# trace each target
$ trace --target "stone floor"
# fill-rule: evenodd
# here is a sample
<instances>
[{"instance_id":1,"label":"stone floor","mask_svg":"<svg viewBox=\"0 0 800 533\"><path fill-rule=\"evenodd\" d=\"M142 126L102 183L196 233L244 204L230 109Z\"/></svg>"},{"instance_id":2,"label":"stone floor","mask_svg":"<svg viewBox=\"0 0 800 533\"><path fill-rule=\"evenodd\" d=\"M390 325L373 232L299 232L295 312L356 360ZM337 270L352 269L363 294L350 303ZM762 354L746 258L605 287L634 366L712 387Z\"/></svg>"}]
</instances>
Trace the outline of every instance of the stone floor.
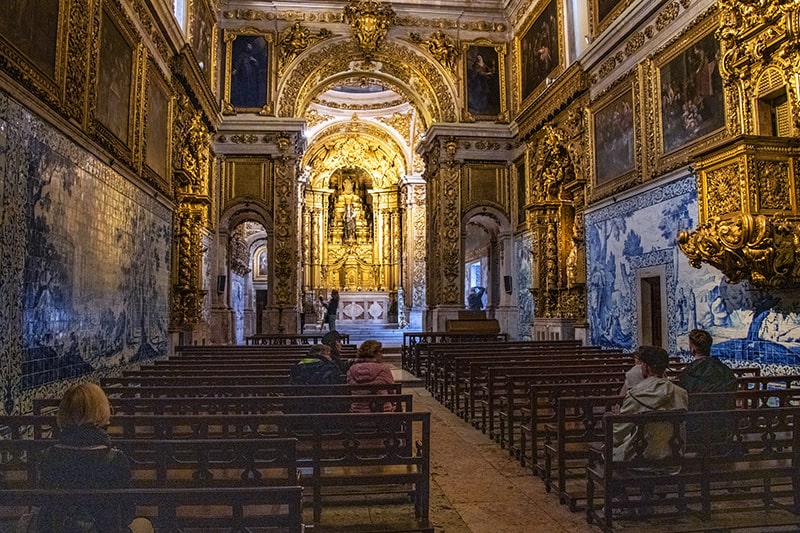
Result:
<instances>
[{"instance_id":1,"label":"stone floor","mask_svg":"<svg viewBox=\"0 0 800 533\"><path fill-rule=\"evenodd\" d=\"M438 404L414 377L398 369L396 362L391 357L388 362L394 369L395 378L408 384L403 390L414 395L414 409L432 412L431 461L432 474L430 518L435 533L583 533L601 532L601 528L587 524L582 512L570 512L567 507L560 504L556 496L545 492L543 483L486 436ZM800 531L799 518L785 511L746 511L733 508L730 513L713 525L691 516L674 518L616 522L615 531L630 533L642 531L672 533L698 532L735 533ZM325 508L322 520L312 531L322 533L408 531L410 506L375 502L364 506Z\"/></svg>"}]
</instances>

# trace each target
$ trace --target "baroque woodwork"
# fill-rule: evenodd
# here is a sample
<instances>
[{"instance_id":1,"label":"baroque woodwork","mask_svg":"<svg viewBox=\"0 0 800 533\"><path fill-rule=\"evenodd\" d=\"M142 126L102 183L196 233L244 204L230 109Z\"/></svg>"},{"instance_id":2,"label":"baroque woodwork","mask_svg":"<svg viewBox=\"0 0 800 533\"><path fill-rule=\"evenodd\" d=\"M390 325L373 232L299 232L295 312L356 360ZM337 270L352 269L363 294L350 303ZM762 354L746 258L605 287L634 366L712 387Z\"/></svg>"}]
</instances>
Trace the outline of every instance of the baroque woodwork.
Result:
<instances>
[{"instance_id":1,"label":"baroque woodwork","mask_svg":"<svg viewBox=\"0 0 800 533\"><path fill-rule=\"evenodd\" d=\"M344 8L343 20L349 24L358 49L367 60L371 60L386 37L390 27L396 19L396 14L390 5L384 5L378 0L353 0Z\"/></svg>"},{"instance_id":2,"label":"baroque woodwork","mask_svg":"<svg viewBox=\"0 0 800 533\"><path fill-rule=\"evenodd\" d=\"M700 217L698 227L693 231L684 231L679 236L679 245L691 264L699 268L704 262L721 270L732 283L748 279L755 287L776 288L800 286L800 211L798 205L799 184L797 167L800 156L800 143L796 140L800 122L797 79L800 74L798 23L800 11L795 3L772 0L762 2L726 0L720 3L720 22L716 33L721 49L720 69L726 96L728 131L743 133L697 155L694 165L698 181ZM792 118L777 131L778 124L762 119L765 108L774 115L787 114ZM783 97L783 109L774 108L772 102Z\"/></svg>"},{"instance_id":3,"label":"baroque woodwork","mask_svg":"<svg viewBox=\"0 0 800 533\"><path fill-rule=\"evenodd\" d=\"M755 286L776 288L800 285L800 210L798 206L798 163L800 159L800 143L794 138L739 137L713 152L704 155L697 163L697 174L699 185L700 224L694 232L683 231L679 236L679 245L693 266L699 268L703 262L722 270L732 284L747 279Z\"/></svg>"}]
</instances>

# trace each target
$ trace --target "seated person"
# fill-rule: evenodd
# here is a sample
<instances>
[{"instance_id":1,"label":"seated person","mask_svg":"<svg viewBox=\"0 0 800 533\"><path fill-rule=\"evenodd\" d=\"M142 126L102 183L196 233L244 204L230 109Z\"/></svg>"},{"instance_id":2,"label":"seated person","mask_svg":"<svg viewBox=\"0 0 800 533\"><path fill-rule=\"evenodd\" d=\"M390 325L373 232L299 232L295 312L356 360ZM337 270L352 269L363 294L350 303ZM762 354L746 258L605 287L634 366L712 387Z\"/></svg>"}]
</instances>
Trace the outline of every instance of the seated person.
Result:
<instances>
[{"instance_id":1,"label":"seated person","mask_svg":"<svg viewBox=\"0 0 800 533\"><path fill-rule=\"evenodd\" d=\"M735 400L734 393L737 388L737 379L733 371L719 359L710 355L713 340L710 334L704 330L694 329L689 334L689 348L694 360L686 366L680 375L679 381L681 386L686 389L690 396L690 408L694 411L723 410L735 410ZM720 416L711 429L711 440L716 443L730 441L734 432L735 418ZM687 425L687 437L690 442L697 444L702 430L700 420L690 419ZM693 396L693 393L720 393L712 395Z\"/></svg>"},{"instance_id":2,"label":"seated person","mask_svg":"<svg viewBox=\"0 0 800 533\"><path fill-rule=\"evenodd\" d=\"M295 385L327 385L342 384L346 383L346 377L336 362L332 360L330 347L324 344L314 344L309 349L307 356L299 361L291 368L290 373L289 383Z\"/></svg>"},{"instance_id":3,"label":"seated person","mask_svg":"<svg viewBox=\"0 0 800 533\"><path fill-rule=\"evenodd\" d=\"M331 359L336 363L343 374L345 374L352 363L351 359L341 359L342 347L341 336L336 330L330 331L323 336L321 342L325 345L329 346L331 350Z\"/></svg>"},{"instance_id":4,"label":"seated person","mask_svg":"<svg viewBox=\"0 0 800 533\"><path fill-rule=\"evenodd\" d=\"M633 356L634 358L634 366L626 372L624 383L620 391L620 396L625 396L628 390L643 380L641 360L639 359L638 352L634 352Z\"/></svg>"},{"instance_id":5,"label":"seated person","mask_svg":"<svg viewBox=\"0 0 800 533\"><path fill-rule=\"evenodd\" d=\"M129 459L118 449L113 448L105 429L110 422L111 410L107 396L98 385L86 382L72 387L65 394L59 406L57 420L60 431L59 443L45 450L40 467L41 487L57 489L101 488L126 488L130 485L131 475ZM109 533L153 533L152 523L144 518L134 518L135 505L131 502L124 502L114 507L90 502L77 506L42 506L37 519L37 531L44 533L62 530L66 523L71 530ZM69 525L69 521L79 521L84 527Z\"/></svg>"},{"instance_id":6,"label":"seated person","mask_svg":"<svg viewBox=\"0 0 800 533\"><path fill-rule=\"evenodd\" d=\"M351 385L378 384L393 384L394 380L390 368L382 362L383 356L381 343L374 340L367 340L362 343L357 352L357 359L354 360L347 373L347 382ZM354 402L351 406L351 412L368 412L372 410L368 402ZM392 411L394 407L391 402L384 402L383 411ZM354 388L352 394L363 394L366 392L359 392ZM388 390L378 393L388 394Z\"/></svg>"},{"instance_id":7,"label":"seated person","mask_svg":"<svg viewBox=\"0 0 800 533\"><path fill-rule=\"evenodd\" d=\"M651 346L640 346L637 353L641 362L643 380L628 390L620 410L620 414L646 413L651 411L664 410L686 409L688 405L688 396L685 390L663 376L669 364L669 356L663 348ZM672 455L670 442L673 432L672 424L654 423L646 425L645 436L647 447L643 454L647 458L665 458ZM627 461L636 454L635 446L637 438L635 431L636 426L632 424L619 424L614 427L614 447L613 452L615 461Z\"/></svg>"}]
</instances>

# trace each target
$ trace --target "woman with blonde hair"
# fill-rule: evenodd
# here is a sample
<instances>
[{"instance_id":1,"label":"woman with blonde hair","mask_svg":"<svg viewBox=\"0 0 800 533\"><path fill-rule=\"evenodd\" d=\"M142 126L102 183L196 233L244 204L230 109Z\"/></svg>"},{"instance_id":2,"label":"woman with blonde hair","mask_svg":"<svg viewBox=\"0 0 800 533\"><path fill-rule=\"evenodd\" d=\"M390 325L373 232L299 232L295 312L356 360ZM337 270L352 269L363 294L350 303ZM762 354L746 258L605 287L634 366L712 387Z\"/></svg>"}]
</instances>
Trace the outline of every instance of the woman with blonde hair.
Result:
<instances>
[{"instance_id":1,"label":"woman with blonde hair","mask_svg":"<svg viewBox=\"0 0 800 533\"><path fill-rule=\"evenodd\" d=\"M40 469L41 484L45 488L63 489L114 488L126 488L130 486L131 474L129 459L119 450L113 447L105 428L110 424L111 406L105 393L98 385L86 382L74 386L67 390L59 405L57 421L60 430L59 443L47 449L44 453ZM37 532L61 531L67 523L81 523L81 530L109 533L153 533L152 523L144 518L134 518L135 503L120 501L120 505L110 506L87 501L83 504L71 505L65 507L43 506L37 518Z\"/></svg>"},{"instance_id":2,"label":"woman with blonde hair","mask_svg":"<svg viewBox=\"0 0 800 533\"><path fill-rule=\"evenodd\" d=\"M347 373L347 381L349 385L393 384L394 380L390 368L382 362L383 357L382 344L375 340L367 340L362 343L357 352L357 357L350 366ZM354 402L351 406L351 412L371 412L370 402ZM383 411L392 411L394 405L390 402L384 402ZM354 394L366 394L366 391L359 391L355 388L350 391ZM381 394L388 394L388 390L377 392Z\"/></svg>"}]
</instances>

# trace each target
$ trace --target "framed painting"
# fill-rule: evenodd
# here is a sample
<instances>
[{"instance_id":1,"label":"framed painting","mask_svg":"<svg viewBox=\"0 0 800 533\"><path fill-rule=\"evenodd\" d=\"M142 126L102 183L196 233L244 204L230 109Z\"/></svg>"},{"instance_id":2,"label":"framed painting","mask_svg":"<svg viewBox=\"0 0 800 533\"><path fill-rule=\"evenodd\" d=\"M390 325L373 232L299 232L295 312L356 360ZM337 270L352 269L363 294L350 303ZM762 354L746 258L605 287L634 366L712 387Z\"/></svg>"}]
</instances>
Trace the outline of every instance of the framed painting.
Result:
<instances>
[{"instance_id":1,"label":"framed painting","mask_svg":"<svg viewBox=\"0 0 800 533\"><path fill-rule=\"evenodd\" d=\"M0 35L18 50L37 68L51 80L55 80L59 45L59 13L68 13L69 7L68 3L62 2L62 9L59 10L59 0L12 0L3 4L4 15L0 17Z\"/></svg>"},{"instance_id":2,"label":"framed painting","mask_svg":"<svg viewBox=\"0 0 800 533\"><path fill-rule=\"evenodd\" d=\"M159 72L155 64L151 62L148 69L145 100L145 132L144 167L146 175L163 186L169 186L170 181L171 141L172 133L170 129L172 122L172 105L169 87Z\"/></svg>"},{"instance_id":3,"label":"framed painting","mask_svg":"<svg viewBox=\"0 0 800 533\"><path fill-rule=\"evenodd\" d=\"M137 63L137 50L134 35L127 27L117 22L123 16L113 11L103 10L100 32L100 44L97 62L96 93L94 116L97 131L104 140L118 151L127 152L123 148L129 147L132 137L132 113L135 94L134 69Z\"/></svg>"},{"instance_id":4,"label":"framed painting","mask_svg":"<svg viewBox=\"0 0 800 533\"><path fill-rule=\"evenodd\" d=\"M253 256L253 279L256 281L267 281L269 277L268 247L266 245L258 247Z\"/></svg>"},{"instance_id":5,"label":"framed painting","mask_svg":"<svg viewBox=\"0 0 800 533\"><path fill-rule=\"evenodd\" d=\"M639 104L636 91L637 79L635 75L628 75L591 105L591 117L589 124L592 147L592 177L593 197L597 197L620 190L635 180L637 175L639 147L639 128L636 117Z\"/></svg>"},{"instance_id":6,"label":"framed painting","mask_svg":"<svg viewBox=\"0 0 800 533\"><path fill-rule=\"evenodd\" d=\"M657 107L657 123L654 134L657 170L662 171L674 168L688 162L690 147L712 143L725 135L725 99L719 68L720 50L719 43L714 34L717 26L716 17L711 17L696 28L664 48L652 63L654 72L652 101Z\"/></svg>"},{"instance_id":7,"label":"framed painting","mask_svg":"<svg viewBox=\"0 0 800 533\"><path fill-rule=\"evenodd\" d=\"M71 0L13 0L2 3L2 15L0 15L0 55L10 67L7 72L23 84L38 92L48 103L55 104L63 100L61 88L64 82L66 57L66 37Z\"/></svg>"},{"instance_id":8,"label":"framed painting","mask_svg":"<svg viewBox=\"0 0 800 533\"><path fill-rule=\"evenodd\" d=\"M633 0L590 0L590 5L591 15L590 19L591 29L591 36L597 37L631 4Z\"/></svg>"},{"instance_id":9,"label":"framed painting","mask_svg":"<svg viewBox=\"0 0 800 533\"><path fill-rule=\"evenodd\" d=\"M505 60L506 46L483 40L462 43L463 57L464 87L466 106L466 118L474 120L507 120L505 89Z\"/></svg>"},{"instance_id":10,"label":"framed painting","mask_svg":"<svg viewBox=\"0 0 800 533\"><path fill-rule=\"evenodd\" d=\"M189 25L190 32L189 39L200 69L203 73L209 85L213 87L213 75L216 51L216 41L215 18L207 0L194 0L192 8L191 17Z\"/></svg>"},{"instance_id":11,"label":"framed painting","mask_svg":"<svg viewBox=\"0 0 800 533\"><path fill-rule=\"evenodd\" d=\"M517 61L518 83L518 93L523 104L536 93L545 88L548 79L554 79L563 69L563 38L560 31L560 2L551 0L532 16L528 24L524 25L521 32L521 36L515 39L515 48Z\"/></svg>"},{"instance_id":12,"label":"framed painting","mask_svg":"<svg viewBox=\"0 0 800 533\"><path fill-rule=\"evenodd\" d=\"M269 100L272 90L269 73L274 70L271 66L274 54L270 53L274 38L272 34L258 31L246 30L225 31L225 53L226 61L223 111L227 113L246 112L253 112L263 115L272 114L272 105Z\"/></svg>"}]
</instances>

